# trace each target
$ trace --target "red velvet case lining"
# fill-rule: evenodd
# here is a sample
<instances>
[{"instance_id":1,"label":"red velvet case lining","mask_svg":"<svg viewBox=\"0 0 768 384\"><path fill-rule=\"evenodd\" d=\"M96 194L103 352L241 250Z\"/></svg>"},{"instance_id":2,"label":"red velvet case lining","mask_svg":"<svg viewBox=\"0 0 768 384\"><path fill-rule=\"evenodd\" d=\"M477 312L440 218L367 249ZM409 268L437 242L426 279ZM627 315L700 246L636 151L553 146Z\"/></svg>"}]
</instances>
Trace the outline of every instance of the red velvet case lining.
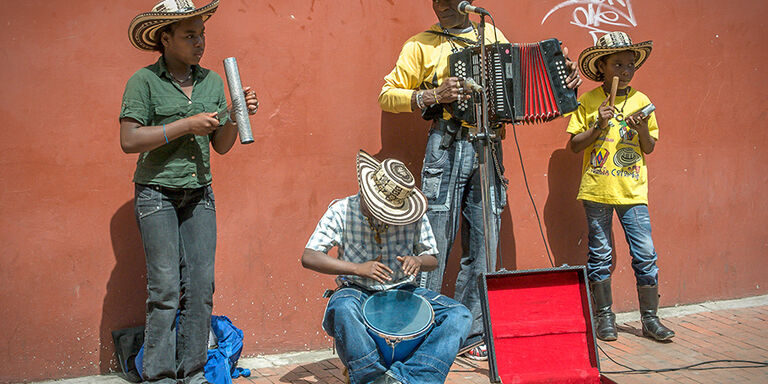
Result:
<instances>
[{"instance_id":1,"label":"red velvet case lining","mask_svg":"<svg viewBox=\"0 0 768 384\"><path fill-rule=\"evenodd\" d=\"M596 360L594 341L591 324L587 322L590 317L587 292L584 280L579 278L580 269L557 271L541 271L529 274L521 273L498 276L490 275L486 278L488 290L488 303L492 327L496 361L500 378L504 384L582 383L599 384L601 380Z\"/></svg>"}]
</instances>

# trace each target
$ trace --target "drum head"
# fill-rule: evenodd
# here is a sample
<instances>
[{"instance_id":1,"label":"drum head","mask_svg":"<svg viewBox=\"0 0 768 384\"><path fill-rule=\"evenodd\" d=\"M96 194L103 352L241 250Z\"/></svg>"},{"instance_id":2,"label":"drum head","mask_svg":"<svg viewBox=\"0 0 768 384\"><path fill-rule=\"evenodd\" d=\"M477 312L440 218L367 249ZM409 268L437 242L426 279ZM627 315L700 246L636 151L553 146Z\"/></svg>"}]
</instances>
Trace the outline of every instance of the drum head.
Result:
<instances>
[{"instance_id":1,"label":"drum head","mask_svg":"<svg viewBox=\"0 0 768 384\"><path fill-rule=\"evenodd\" d=\"M369 327L380 333L396 337L406 337L420 333L429 327L434 319L434 313L428 301L422 297L403 290L390 290L373 294L366 300L363 306L363 316L366 323Z\"/></svg>"}]
</instances>

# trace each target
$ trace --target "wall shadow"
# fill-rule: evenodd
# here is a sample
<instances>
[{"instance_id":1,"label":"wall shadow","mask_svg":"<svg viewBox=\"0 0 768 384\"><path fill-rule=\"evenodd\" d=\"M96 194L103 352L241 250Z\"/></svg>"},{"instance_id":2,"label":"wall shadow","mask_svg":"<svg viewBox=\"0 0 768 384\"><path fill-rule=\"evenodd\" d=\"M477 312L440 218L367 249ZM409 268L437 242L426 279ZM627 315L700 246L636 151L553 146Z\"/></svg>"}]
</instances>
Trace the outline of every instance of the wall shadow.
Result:
<instances>
[{"instance_id":1,"label":"wall shadow","mask_svg":"<svg viewBox=\"0 0 768 384\"><path fill-rule=\"evenodd\" d=\"M140 235L134 214L134 201L130 200L121 206L112 217L110 224L110 232L113 251L116 261L107 284L102 309L102 315L99 333L100 341L100 372L105 373L112 371L120 371L111 334L113 330L128 328L143 325L144 321L146 295L146 270L144 253Z\"/></svg>"},{"instance_id":2,"label":"wall shadow","mask_svg":"<svg viewBox=\"0 0 768 384\"><path fill-rule=\"evenodd\" d=\"M506 269L512 271L517 269L516 241L514 235L514 226L511 215L510 207L506 206L501 215L501 224L499 236L499 243L497 251L496 270ZM448 296L453 297L455 292L455 284L460 268L460 261L462 256L462 252L468 252L468 250L463 250L461 241L462 231L463 230L460 226L446 266L441 293Z\"/></svg>"},{"instance_id":3,"label":"wall shadow","mask_svg":"<svg viewBox=\"0 0 768 384\"><path fill-rule=\"evenodd\" d=\"M499 250L498 249L499 256L497 262L497 269L503 268L511 271L517 269L517 265L516 242L514 234L514 225L511 214L511 208L507 205L501 215L500 239Z\"/></svg>"},{"instance_id":4,"label":"wall shadow","mask_svg":"<svg viewBox=\"0 0 768 384\"><path fill-rule=\"evenodd\" d=\"M555 151L551 154L548 166L548 194L543 213L549 245L556 267L563 264L576 265L585 265L587 258L588 231L584 209L580 201L576 199L578 192L581 176L582 154L575 154L567 147Z\"/></svg>"},{"instance_id":5,"label":"wall shadow","mask_svg":"<svg viewBox=\"0 0 768 384\"><path fill-rule=\"evenodd\" d=\"M381 141L381 150L373 156L380 160L388 158L394 158L402 161L415 176L417 187L421 186L420 178L429 129L431 122L423 120L418 113L396 113L382 112L380 129Z\"/></svg>"}]
</instances>

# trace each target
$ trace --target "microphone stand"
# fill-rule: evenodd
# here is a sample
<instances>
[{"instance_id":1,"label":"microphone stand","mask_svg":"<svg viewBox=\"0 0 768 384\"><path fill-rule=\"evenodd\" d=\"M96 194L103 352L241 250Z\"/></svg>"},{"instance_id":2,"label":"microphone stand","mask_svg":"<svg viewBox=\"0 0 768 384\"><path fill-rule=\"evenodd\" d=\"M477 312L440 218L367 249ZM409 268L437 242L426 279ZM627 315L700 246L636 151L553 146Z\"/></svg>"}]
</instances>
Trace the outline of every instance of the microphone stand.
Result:
<instances>
[{"instance_id":1,"label":"microphone stand","mask_svg":"<svg viewBox=\"0 0 768 384\"><path fill-rule=\"evenodd\" d=\"M492 140L495 138L489 126L487 88L488 59L486 54L485 35L485 15L480 15L481 19L479 26L481 81L482 92L473 92L473 94L480 93L480 103L475 102L475 113L478 131L470 135L470 139L473 143L478 158L481 189L484 242L487 272L494 272L492 261L495 261L495 248L491 243L491 233L497 232L496 223L491 212L491 202L490 198L491 178L495 177L493 159L491 151Z\"/></svg>"}]
</instances>

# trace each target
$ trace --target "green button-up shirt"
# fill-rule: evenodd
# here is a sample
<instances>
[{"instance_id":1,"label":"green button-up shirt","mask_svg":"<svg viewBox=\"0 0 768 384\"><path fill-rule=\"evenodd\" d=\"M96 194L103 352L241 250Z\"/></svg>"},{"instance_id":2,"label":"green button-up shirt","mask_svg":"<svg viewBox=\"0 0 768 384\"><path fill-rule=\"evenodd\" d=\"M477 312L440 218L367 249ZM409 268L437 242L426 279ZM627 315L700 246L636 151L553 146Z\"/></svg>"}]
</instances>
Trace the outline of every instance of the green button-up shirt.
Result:
<instances>
[{"instance_id":1,"label":"green button-up shirt","mask_svg":"<svg viewBox=\"0 0 768 384\"><path fill-rule=\"evenodd\" d=\"M203 112L221 112L227 108L223 81L217 73L197 66L192 67L194 84L190 99L172 78L166 67L165 59L161 56L156 63L139 70L128 80L123 97L120 118L132 118L144 126L159 126ZM174 188L196 188L209 185L213 179L210 170L210 140L213 134L206 136L188 134L175 139L157 148L139 155L133 181L140 184L157 185ZM223 117L221 124L226 123L227 117Z\"/></svg>"}]
</instances>

